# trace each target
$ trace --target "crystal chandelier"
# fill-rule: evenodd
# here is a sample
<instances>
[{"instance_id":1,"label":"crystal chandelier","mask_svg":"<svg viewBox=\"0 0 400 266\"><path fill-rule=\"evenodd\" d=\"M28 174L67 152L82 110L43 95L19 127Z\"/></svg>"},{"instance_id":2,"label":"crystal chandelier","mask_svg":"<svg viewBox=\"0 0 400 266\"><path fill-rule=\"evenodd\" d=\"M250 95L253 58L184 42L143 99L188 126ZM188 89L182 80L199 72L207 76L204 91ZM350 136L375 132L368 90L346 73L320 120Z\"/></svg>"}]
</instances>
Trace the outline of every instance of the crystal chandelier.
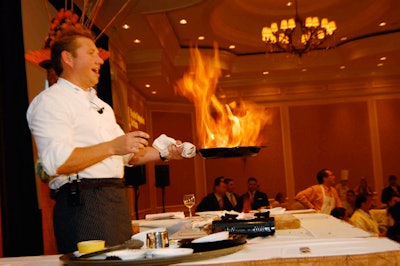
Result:
<instances>
[{"instance_id":1,"label":"crystal chandelier","mask_svg":"<svg viewBox=\"0 0 400 266\"><path fill-rule=\"evenodd\" d=\"M311 50L326 49L330 48L327 42L332 36L336 29L336 25L335 21L330 21L326 18L322 18L320 23L319 17L307 17L303 22L298 15L297 0L294 0L296 13L295 18L285 19L282 20L278 29L278 23L274 22L268 27L263 27L262 32L262 41L265 42L269 53L280 53L284 52L298 54L296 55L301 56L305 53Z\"/></svg>"}]
</instances>

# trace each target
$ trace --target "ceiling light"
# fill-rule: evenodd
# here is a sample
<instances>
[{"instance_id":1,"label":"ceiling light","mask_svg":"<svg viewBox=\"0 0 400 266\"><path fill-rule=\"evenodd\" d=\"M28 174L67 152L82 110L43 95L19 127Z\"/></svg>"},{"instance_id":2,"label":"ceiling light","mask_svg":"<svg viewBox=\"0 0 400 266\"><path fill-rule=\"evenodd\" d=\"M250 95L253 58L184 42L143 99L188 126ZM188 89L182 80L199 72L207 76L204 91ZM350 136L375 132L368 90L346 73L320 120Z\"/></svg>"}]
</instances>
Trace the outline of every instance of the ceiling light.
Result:
<instances>
[{"instance_id":1,"label":"ceiling light","mask_svg":"<svg viewBox=\"0 0 400 266\"><path fill-rule=\"evenodd\" d=\"M234 45L229 45L229 49L235 49L237 47Z\"/></svg>"},{"instance_id":2,"label":"ceiling light","mask_svg":"<svg viewBox=\"0 0 400 266\"><path fill-rule=\"evenodd\" d=\"M204 40L206 38L204 36L200 36L199 35L198 40Z\"/></svg>"},{"instance_id":3,"label":"ceiling light","mask_svg":"<svg viewBox=\"0 0 400 266\"><path fill-rule=\"evenodd\" d=\"M155 95L156 93L157 95L157 91L153 90L152 92L151 90L151 94Z\"/></svg>"},{"instance_id":4,"label":"ceiling light","mask_svg":"<svg viewBox=\"0 0 400 266\"><path fill-rule=\"evenodd\" d=\"M123 24L125 25L122 25L122 28L126 30L130 28L131 27L127 24Z\"/></svg>"},{"instance_id":5,"label":"ceiling light","mask_svg":"<svg viewBox=\"0 0 400 266\"><path fill-rule=\"evenodd\" d=\"M381 57L380 60L382 61L384 61L388 58L384 57Z\"/></svg>"},{"instance_id":6,"label":"ceiling light","mask_svg":"<svg viewBox=\"0 0 400 266\"><path fill-rule=\"evenodd\" d=\"M382 27L386 26L386 22L382 22L378 25L381 27Z\"/></svg>"},{"instance_id":7,"label":"ceiling light","mask_svg":"<svg viewBox=\"0 0 400 266\"><path fill-rule=\"evenodd\" d=\"M345 69L347 67L343 65L339 67L341 70Z\"/></svg>"},{"instance_id":8,"label":"ceiling light","mask_svg":"<svg viewBox=\"0 0 400 266\"><path fill-rule=\"evenodd\" d=\"M384 65L383 63L378 63L377 66L380 67Z\"/></svg>"},{"instance_id":9,"label":"ceiling light","mask_svg":"<svg viewBox=\"0 0 400 266\"><path fill-rule=\"evenodd\" d=\"M307 17L303 22L298 15L297 4L297 0L294 0L296 13L295 18L283 19L280 24L280 29L275 21L273 22L270 27L263 27L262 32L262 39L266 44L269 53L293 53L300 56L303 54L312 50L323 49L327 49L331 48L327 44L327 40L333 35L336 29L336 25L335 21L330 21L326 18L322 18L320 22L319 17Z\"/></svg>"},{"instance_id":10,"label":"ceiling light","mask_svg":"<svg viewBox=\"0 0 400 266\"><path fill-rule=\"evenodd\" d=\"M181 19L179 23L182 25L188 24L187 23L187 21L185 19Z\"/></svg>"},{"instance_id":11,"label":"ceiling light","mask_svg":"<svg viewBox=\"0 0 400 266\"><path fill-rule=\"evenodd\" d=\"M264 75L268 75L270 73L267 71L263 71L262 75L263 74Z\"/></svg>"},{"instance_id":12,"label":"ceiling light","mask_svg":"<svg viewBox=\"0 0 400 266\"><path fill-rule=\"evenodd\" d=\"M137 39L136 39L132 42L139 44L137 43L141 43L141 40Z\"/></svg>"},{"instance_id":13,"label":"ceiling light","mask_svg":"<svg viewBox=\"0 0 400 266\"><path fill-rule=\"evenodd\" d=\"M152 86L149 84L145 84L146 89L147 88L150 88Z\"/></svg>"}]
</instances>

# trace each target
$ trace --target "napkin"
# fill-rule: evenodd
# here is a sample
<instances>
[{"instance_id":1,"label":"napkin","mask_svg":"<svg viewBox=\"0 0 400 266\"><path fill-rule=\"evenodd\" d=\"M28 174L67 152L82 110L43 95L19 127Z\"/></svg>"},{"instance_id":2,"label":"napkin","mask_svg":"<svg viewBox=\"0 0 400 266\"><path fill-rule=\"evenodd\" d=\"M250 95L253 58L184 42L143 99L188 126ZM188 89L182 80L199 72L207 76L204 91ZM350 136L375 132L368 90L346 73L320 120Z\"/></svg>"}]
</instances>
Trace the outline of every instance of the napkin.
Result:
<instances>
[{"instance_id":1,"label":"napkin","mask_svg":"<svg viewBox=\"0 0 400 266\"><path fill-rule=\"evenodd\" d=\"M152 220L169 219L184 219L185 217L184 213L182 212L168 212L164 213L160 213L150 214L145 215L145 219L148 220Z\"/></svg>"},{"instance_id":2,"label":"napkin","mask_svg":"<svg viewBox=\"0 0 400 266\"><path fill-rule=\"evenodd\" d=\"M152 146L159 151L161 156L165 157L169 155L168 146L173 145L183 149L181 155L186 158L191 158L195 156L196 154L196 146L189 142L182 142L184 143L177 145L176 140L164 134L161 134L158 138L154 140Z\"/></svg>"}]
</instances>

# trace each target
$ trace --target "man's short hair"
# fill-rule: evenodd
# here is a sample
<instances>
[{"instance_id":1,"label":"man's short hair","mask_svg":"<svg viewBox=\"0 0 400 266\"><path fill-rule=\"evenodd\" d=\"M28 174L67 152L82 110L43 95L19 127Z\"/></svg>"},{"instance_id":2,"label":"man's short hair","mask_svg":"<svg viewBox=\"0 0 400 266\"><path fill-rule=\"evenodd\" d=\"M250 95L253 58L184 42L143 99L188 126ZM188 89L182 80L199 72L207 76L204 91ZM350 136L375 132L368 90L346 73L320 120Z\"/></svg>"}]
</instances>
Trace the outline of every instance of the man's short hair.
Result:
<instances>
[{"instance_id":1,"label":"man's short hair","mask_svg":"<svg viewBox=\"0 0 400 266\"><path fill-rule=\"evenodd\" d=\"M257 182L257 179L254 177L249 177L247 181L249 183L251 181L253 181Z\"/></svg>"},{"instance_id":2,"label":"man's short hair","mask_svg":"<svg viewBox=\"0 0 400 266\"><path fill-rule=\"evenodd\" d=\"M224 178L224 183L226 184L230 184L228 183L234 180L231 178Z\"/></svg>"},{"instance_id":3,"label":"man's short hair","mask_svg":"<svg viewBox=\"0 0 400 266\"><path fill-rule=\"evenodd\" d=\"M317 176L317 180L320 185L321 183L322 185L324 178L328 176L328 173L326 171L329 169L325 168L323 169L322 169L319 171L318 172L316 178Z\"/></svg>"},{"instance_id":4,"label":"man's short hair","mask_svg":"<svg viewBox=\"0 0 400 266\"><path fill-rule=\"evenodd\" d=\"M222 176L218 176L220 177L216 177L214 181L214 187L218 186L222 183L220 182L224 182L224 177Z\"/></svg>"}]
</instances>

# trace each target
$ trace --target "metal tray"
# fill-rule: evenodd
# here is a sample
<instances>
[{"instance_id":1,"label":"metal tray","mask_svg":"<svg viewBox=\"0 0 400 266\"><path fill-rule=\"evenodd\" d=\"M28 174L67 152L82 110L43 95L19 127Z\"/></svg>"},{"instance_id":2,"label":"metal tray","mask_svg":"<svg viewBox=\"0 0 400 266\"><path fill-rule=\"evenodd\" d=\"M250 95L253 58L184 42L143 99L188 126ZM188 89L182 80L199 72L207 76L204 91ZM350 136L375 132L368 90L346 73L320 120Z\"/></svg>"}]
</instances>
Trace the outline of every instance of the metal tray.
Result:
<instances>
[{"instance_id":1,"label":"metal tray","mask_svg":"<svg viewBox=\"0 0 400 266\"><path fill-rule=\"evenodd\" d=\"M207 159L214 158L230 158L237 157L256 156L259 152L261 148L265 148L267 146L239 146L235 147L225 147L211 148L207 148L199 149L198 151L202 157Z\"/></svg>"},{"instance_id":2,"label":"metal tray","mask_svg":"<svg viewBox=\"0 0 400 266\"><path fill-rule=\"evenodd\" d=\"M118 266L122 265L126 266L135 265L168 265L173 264L211 259L231 254L243 249L246 242L245 242L226 248L222 248L214 250L203 252L197 252L192 254L180 256L160 258L149 258L130 260L105 260L85 259L81 259L77 258L71 253L63 255L59 258L63 265L74 266L97 266L101 265L108 266Z\"/></svg>"}]
</instances>

